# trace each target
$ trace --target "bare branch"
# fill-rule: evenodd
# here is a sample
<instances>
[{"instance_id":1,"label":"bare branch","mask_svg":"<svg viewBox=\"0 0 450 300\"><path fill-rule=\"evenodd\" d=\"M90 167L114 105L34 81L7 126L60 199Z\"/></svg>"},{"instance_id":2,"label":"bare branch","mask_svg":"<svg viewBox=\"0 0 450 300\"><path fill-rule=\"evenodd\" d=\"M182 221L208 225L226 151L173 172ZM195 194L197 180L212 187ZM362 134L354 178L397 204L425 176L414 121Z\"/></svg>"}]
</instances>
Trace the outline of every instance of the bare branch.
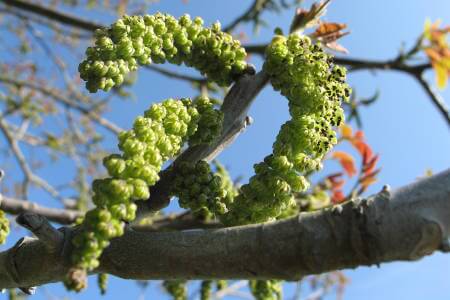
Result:
<instances>
[{"instance_id":1,"label":"bare branch","mask_svg":"<svg viewBox=\"0 0 450 300\"><path fill-rule=\"evenodd\" d=\"M270 0L255 0L252 4L243 14L239 16L229 24L223 28L223 31L228 32L230 32L234 30L236 26L243 22L246 22L257 19L259 15L263 12L265 7Z\"/></svg>"},{"instance_id":2,"label":"bare branch","mask_svg":"<svg viewBox=\"0 0 450 300\"><path fill-rule=\"evenodd\" d=\"M27 197L29 185L31 183L33 183L46 191L52 196L58 199L62 200L62 199L58 191L51 185L46 181L40 177L34 174L32 170L28 164L26 159L19 145L17 140L8 129L8 128L4 120L0 118L0 130L3 134L10 145L11 150L17 161L23 173L25 178L23 182L22 192L25 197Z\"/></svg>"},{"instance_id":3,"label":"bare branch","mask_svg":"<svg viewBox=\"0 0 450 300\"><path fill-rule=\"evenodd\" d=\"M84 20L72 15L68 14L43 6L25 1L19 0L0 0L2 2L8 5L25 11L34 14L39 15L66 25L74 26L81 29L89 31L94 31L94 30L102 27L102 25L90 21Z\"/></svg>"},{"instance_id":4,"label":"bare branch","mask_svg":"<svg viewBox=\"0 0 450 300\"><path fill-rule=\"evenodd\" d=\"M144 66L148 69L170 78L178 79L190 82L194 82L202 84L206 83L207 81L205 78L195 77L170 71L167 70L152 64Z\"/></svg>"},{"instance_id":5,"label":"bare branch","mask_svg":"<svg viewBox=\"0 0 450 300\"><path fill-rule=\"evenodd\" d=\"M120 128L120 127L91 110L77 103L66 97L57 91L30 82L12 78L8 77L9 76L0 75L0 81L9 84L13 85L22 86L39 91L43 94L49 96L56 101L69 107L76 110L85 115L98 124L102 126L110 131L115 134L117 134L124 130Z\"/></svg>"},{"instance_id":6,"label":"bare branch","mask_svg":"<svg viewBox=\"0 0 450 300\"><path fill-rule=\"evenodd\" d=\"M50 251L54 251L56 249L61 246L64 237L63 234L50 225L46 218L36 214L30 213L22 213L16 218L16 222L23 227L27 229L33 233L37 238L45 244Z\"/></svg>"},{"instance_id":7,"label":"bare branch","mask_svg":"<svg viewBox=\"0 0 450 300\"><path fill-rule=\"evenodd\" d=\"M444 118L447 122L447 124L450 128L450 111L446 104L444 99L435 91L430 86L423 77L422 75L418 75L420 76L415 76L416 79L438 109Z\"/></svg>"},{"instance_id":8,"label":"bare branch","mask_svg":"<svg viewBox=\"0 0 450 300\"><path fill-rule=\"evenodd\" d=\"M74 223L76 219L84 215L84 213L79 211L66 209L61 209L45 207L37 204L33 202L17 199L5 196L0 194L0 209L6 212L11 214L32 213L42 216L53 222L61 224L68 225Z\"/></svg>"}]
</instances>

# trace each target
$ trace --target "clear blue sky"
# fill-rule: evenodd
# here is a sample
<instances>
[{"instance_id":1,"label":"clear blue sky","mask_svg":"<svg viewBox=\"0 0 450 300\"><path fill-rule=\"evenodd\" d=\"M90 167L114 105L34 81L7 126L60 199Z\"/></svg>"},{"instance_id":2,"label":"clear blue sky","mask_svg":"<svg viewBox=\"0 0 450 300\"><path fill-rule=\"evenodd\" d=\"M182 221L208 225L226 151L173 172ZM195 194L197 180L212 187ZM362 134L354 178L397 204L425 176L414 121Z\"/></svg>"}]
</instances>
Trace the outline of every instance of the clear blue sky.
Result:
<instances>
[{"instance_id":1,"label":"clear blue sky","mask_svg":"<svg viewBox=\"0 0 450 300\"><path fill-rule=\"evenodd\" d=\"M381 92L379 100L375 104L361 112L366 136L374 151L380 154L380 164L382 168L378 182L371 191L376 191L385 183L395 188L413 181L429 168L436 172L450 167L450 141L448 127L430 101L413 79L399 73L382 71L377 73L359 72L350 74L349 81L360 96L371 96L377 89ZM440 18L445 24L450 24L450 0L422 0L408 1L368 0L364 1L334 0L329 8L326 20L347 23L352 33L341 41L350 52L350 57L381 59L394 58L404 41L407 47L413 43L422 30L426 18L433 20ZM450 255L435 254L418 262L382 264L379 268L375 267L344 271L351 281L344 294L345 299L450 299ZM229 167L233 177L243 175L245 179L252 174L252 165L271 152L271 146L279 127L287 118L287 102L268 86L258 97L250 112L255 122L235 143L220 156L220 160ZM134 89L138 102L114 102L109 116L123 127L128 128L133 118L144 110L152 102L171 97L194 96L188 84L164 78L148 71L141 70ZM151 6L149 13L160 11L178 16L186 12L194 16L202 16L208 25L217 19L226 24L249 6L252 0L190 0L187 5L180 0L165 0ZM278 26L287 30L294 11L287 11L280 15L265 14L264 18L270 24L270 28L262 29L258 36L254 37L250 26L240 26L242 30L248 33L250 42L268 42L274 27ZM141 291L133 281L112 279L105 299L138 299ZM61 296L67 294L59 282L39 289L35 299L47 299L47 295ZM79 295L71 294L70 297L81 299L93 299L99 296L95 283L91 281L88 291ZM144 293L146 299L163 298L157 283L150 283L150 287ZM448 89L442 93L449 103L450 93ZM430 72L428 79L434 83L434 74ZM323 174L327 172L334 165L326 165ZM10 239L10 245L18 236L14 235ZM56 176L56 169L48 176ZM260 62L255 58L254 62L259 66ZM287 296L293 289L289 288Z\"/></svg>"}]
</instances>

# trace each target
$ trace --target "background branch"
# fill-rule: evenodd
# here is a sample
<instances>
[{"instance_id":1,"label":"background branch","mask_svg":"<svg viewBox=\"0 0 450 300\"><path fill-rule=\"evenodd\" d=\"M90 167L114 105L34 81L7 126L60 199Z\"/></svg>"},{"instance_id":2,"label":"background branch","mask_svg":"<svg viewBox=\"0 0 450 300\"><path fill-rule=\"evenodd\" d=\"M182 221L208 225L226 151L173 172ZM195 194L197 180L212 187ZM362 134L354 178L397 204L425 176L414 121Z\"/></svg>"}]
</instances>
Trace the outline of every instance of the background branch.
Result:
<instances>
[{"instance_id":1,"label":"background branch","mask_svg":"<svg viewBox=\"0 0 450 300\"><path fill-rule=\"evenodd\" d=\"M47 7L37 4L26 1L18 0L0 0L0 2L33 14L39 15L60 23L67 25L73 26L84 30L93 31L103 26L100 24L85 20L75 16Z\"/></svg>"}]
</instances>

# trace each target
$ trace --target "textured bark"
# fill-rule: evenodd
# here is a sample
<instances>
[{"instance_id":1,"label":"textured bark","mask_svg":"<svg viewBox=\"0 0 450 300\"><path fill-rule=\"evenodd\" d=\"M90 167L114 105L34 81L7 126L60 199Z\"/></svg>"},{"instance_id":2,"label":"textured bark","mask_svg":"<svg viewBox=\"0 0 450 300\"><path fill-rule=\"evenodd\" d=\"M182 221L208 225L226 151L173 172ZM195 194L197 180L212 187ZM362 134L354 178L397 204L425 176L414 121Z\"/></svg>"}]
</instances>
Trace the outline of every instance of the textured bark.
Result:
<instances>
[{"instance_id":1,"label":"textured bark","mask_svg":"<svg viewBox=\"0 0 450 300\"><path fill-rule=\"evenodd\" d=\"M273 278L296 280L306 275L334 270L401 260L416 260L437 250L449 251L450 215L450 169L397 190L390 195L387 187L373 197L350 202L314 213L303 213L296 217L277 222L247 226L210 230L198 230L178 232L140 232L128 230L124 236L114 240L102 257L100 268L95 272L104 272L128 279L153 279L256 278L260 279ZM0 254L0 288L8 288L39 285L62 280L68 270L71 247L70 239L77 232L67 228L57 231L47 228L48 224L37 219L31 214L20 216L21 222L42 239L32 238L22 240L14 247ZM54 238L48 238L49 232L54 232Z\"/></svg>"}]
</instances>

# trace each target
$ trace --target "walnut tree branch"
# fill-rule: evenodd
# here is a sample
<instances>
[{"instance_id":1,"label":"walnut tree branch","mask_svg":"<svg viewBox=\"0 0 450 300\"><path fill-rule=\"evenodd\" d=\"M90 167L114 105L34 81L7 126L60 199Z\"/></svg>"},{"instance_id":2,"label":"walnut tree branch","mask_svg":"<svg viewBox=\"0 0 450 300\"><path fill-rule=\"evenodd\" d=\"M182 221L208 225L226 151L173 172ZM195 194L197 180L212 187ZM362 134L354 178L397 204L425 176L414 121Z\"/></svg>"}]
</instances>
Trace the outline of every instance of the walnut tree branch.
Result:
<instances>
[{"instance_id":1,"label":"walnut tree branch","mask_svg":"<svg viewBox=\"0 0 450 300\"><path fill-rule=\"evenodd\" d=\"M309 274L317 274L333 270L378 264L385 262L417 260L436 251L450 251L450 169L441 173L418 181L390 193L387 187L372 197L348 202L332 208L310 213L303 213L296 217L276 222L220 229L173 232L141 232L127 230L124 236L113 240L102 256L100 266L95 272L109 273L122 278L143 280L157 279L274 279L297 280ZM0 289L24 286L34 286L62 280L70 267L71 239L78 232L69 228L57 231L63 234L57 250L49 251L48 241L32 238L23 240L11 249L0 253Z\"/></svg>"}]
</instances>

